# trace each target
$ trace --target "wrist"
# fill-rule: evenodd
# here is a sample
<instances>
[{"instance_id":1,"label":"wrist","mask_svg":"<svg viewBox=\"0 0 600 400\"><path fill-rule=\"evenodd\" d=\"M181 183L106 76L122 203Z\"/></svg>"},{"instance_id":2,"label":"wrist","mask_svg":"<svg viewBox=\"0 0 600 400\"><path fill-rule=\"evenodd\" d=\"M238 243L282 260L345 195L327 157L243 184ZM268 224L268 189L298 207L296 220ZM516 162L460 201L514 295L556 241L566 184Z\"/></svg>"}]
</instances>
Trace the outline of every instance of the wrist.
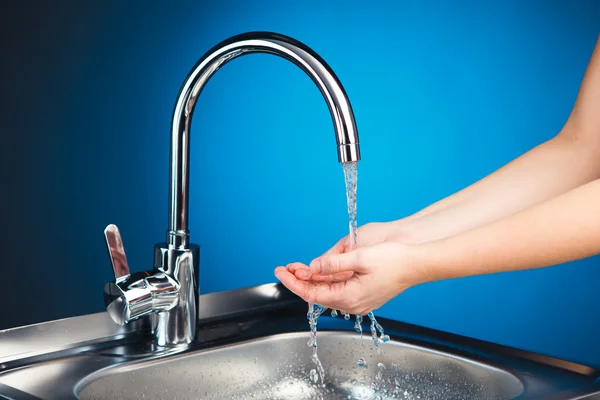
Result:
<instances>
[{"instance_id":1,"label":"wrist","mask_svg":"<svg viewBox=\"0 0 600 400\"><path fill-rule=\"evenodd\" d=\"M410 281L415 285L437 281L445 279L443 271L445 270L444 265L439 264L441 260L444 260L443 253L443 242L439 242L420 243L407 246L407 266L411 273Z\"/></svg>"},{"instance_id":2,"label":"wrist","mask_svg":"<svg viewBox=\"0 0 600 400\"><path fill-rule=\"evenodd\" d=\"M425 220L415 216L410 216L402 219L391 222L392 226L392 234L388 239L406 244L415 245L429 241L427 230L427 225Z\"/></svg>"}]
</instances>

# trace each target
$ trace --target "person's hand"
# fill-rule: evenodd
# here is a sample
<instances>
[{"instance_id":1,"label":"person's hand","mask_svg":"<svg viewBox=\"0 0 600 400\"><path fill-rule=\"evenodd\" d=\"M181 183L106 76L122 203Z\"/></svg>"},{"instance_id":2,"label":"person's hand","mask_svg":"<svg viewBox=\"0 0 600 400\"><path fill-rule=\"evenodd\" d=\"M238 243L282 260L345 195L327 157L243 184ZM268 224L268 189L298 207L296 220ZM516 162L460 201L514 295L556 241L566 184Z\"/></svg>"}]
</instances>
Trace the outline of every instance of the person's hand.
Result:
<instances>
[{"instance_id":1,"label":"person's hand","mask_svg":"<svg viewBox=\"0 0 600 400\"><path fill-rule=\"evenodd\" d=\"M370 246L388 241L397 241L403 243L413 243L417 242L416 238L409 234L409 230L405 228L404 220L389 222L376 222L365 224L357 229L357 247L363 247ZM315 261L326 255L332 255L346 253L352 250L354 245L350 235L346 235ZM305 264L293 263L288 265L289 270L300 279L307 279ZM352 271L346 271L333 276L323 277L322 279L328 280L333 279L337 281L341 281L349 279L353 273Z\"/></svg>"},{"instance_id":2,"label":"person's hand","mask_svg":"<svg viewBox=\"0 0 600 400\"><path fill-rule=\"evenodd\" d=\"M288 289L308 302L318 304L324 307L348 312L352 314L365 314L378 308L410 287L430 280L427 272L416 263L412 256L414 246L392 241L378 243L343 253L329 252L313 261L309 266L297 263L275 269L275 275Z\"/></svg>"},{"instance_id":3,"label":"person's hand","mask_svg":"<svg viewBox=\"0 0 600 400\"><path fill-rule=\"evenodd\" d=\"M407 218L390 222L374 222L363 225L357 229L357 247L365 247L388 241L396 241L404 243L414 243L418 241L409 231L412 229L408 228ZM353 245L351 235L347 235L337 242L332 248L327 251L324 255L345 253L352 250Z\"/></svg>"}]
</instances>

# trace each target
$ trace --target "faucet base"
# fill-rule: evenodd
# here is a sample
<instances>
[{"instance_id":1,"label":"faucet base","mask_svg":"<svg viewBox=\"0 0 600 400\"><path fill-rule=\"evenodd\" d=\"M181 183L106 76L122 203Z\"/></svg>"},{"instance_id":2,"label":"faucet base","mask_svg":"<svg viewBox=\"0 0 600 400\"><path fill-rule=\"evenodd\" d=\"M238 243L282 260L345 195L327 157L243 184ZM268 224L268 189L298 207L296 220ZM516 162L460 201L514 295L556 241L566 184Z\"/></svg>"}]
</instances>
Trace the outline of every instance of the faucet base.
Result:
<instances>
[{"instance_id":1,"label":"faucet base","mask_svg":"<svg viewBox=\"0 0 600 400\"><path fill-rule=\"evenodd\" d=\"M199 275L199 246L191 244L188 249L170 249L166 243L160 243L155 246L154 255L154 267L177 281L180 285L177 305L168 311L160 312L154 316L155 325L154 330L157 346L174 346L188 344L195 341L198 321L199 297L198 283Z\"/></svg>"}]
</instances>

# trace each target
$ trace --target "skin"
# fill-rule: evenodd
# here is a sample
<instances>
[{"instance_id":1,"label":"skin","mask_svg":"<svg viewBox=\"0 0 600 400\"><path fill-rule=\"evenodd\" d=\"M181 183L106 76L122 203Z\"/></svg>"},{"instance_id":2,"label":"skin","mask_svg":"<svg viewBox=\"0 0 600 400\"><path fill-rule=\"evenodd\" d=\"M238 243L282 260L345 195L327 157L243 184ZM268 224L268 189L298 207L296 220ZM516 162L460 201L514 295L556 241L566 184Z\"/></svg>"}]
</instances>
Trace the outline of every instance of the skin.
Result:
<instances>
[{"instance_id":1,"label":"skin","mask_svg":"<svg viewBox=\"0 0 600 400\"><path fill-rule=\"evenodd\" d=\"M432 281L476 275L545 267L600 254L600 120L600 36L584 75L575 104L567 121L559 133L476 183L410 216L397 221L367 224L358 229L358 249L350 249L348 236L342 239L324 254L307 265L295 263L275 268L275 275L286 287L309 303L317 303L329 308L347 311L354 314L366 314L413 286Z\"/></svg>"}]
</instances>

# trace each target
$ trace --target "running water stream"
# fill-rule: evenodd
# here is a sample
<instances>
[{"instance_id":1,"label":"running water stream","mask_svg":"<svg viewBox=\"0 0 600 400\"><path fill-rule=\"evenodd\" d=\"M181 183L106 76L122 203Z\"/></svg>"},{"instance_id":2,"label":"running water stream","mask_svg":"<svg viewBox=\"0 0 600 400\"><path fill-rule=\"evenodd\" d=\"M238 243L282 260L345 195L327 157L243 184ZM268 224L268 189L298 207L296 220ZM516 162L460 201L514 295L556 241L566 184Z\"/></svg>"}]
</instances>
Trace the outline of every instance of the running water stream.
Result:
<instances>
[{"instance_id":1,"label":"running water stream","mask_svg":"<svg viewBox=\"0 0 600 400\"><path fill-rule=\"evenodd\" d=\"M349 237L351 241L349 250L355 250L358 246L357 221L357 162L344 162L343 166L345 181L349 223ZM309 304L307 316L310 328L310 338L307 346L312 347L313 351L311 358L316 367L310 371L310 378L312 382L316 384L320 381L320 385L324 388L324 369L318 357L317 350L317 321L319 317L327 309L317 304ZM372 311L367 314L371 322L370 327L372 339L374 344L377 349L378 354L382 354L382 350L379 347L380 341L384 343L389 341L389 336L385 334L383 328L377 321ZM361 343L361 357L356 364L362 368L368 364L364 359L363 328L362 330L363 316L359 314L356 315L355 330L360 333ZM350 320L350 314L344 311L344 320ZM332 309L331 314L332 317L337 317L338 311Z\"/></svg>"}]
</instances>

